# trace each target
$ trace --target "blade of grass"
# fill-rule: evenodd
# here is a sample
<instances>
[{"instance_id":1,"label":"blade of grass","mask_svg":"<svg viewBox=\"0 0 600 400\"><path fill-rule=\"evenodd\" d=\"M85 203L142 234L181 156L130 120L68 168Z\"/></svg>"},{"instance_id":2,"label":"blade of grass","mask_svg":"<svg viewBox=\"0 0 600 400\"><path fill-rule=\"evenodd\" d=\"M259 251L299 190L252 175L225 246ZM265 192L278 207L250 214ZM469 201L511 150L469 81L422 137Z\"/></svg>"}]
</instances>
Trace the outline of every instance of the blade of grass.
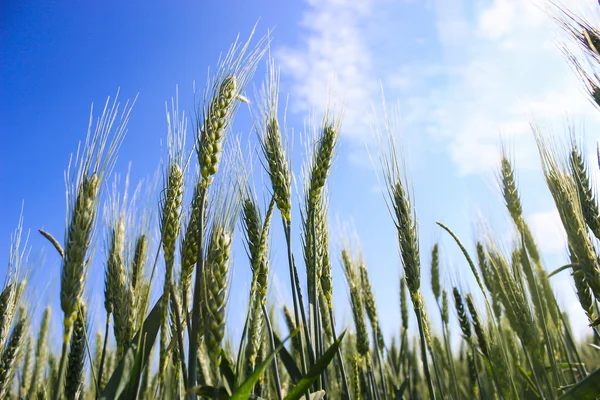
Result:
<instances>
[{"instance_id":1,"label":"blade of grass","mask_svg":"<svg viewBox=\"0 0 600 400\"><path fill-rule=\"evenodd\" d=\"M113 373L99 399L116 399L122 394L129 382L138 379L144 366L147 362L149 358L150 352L155 341L161 324L162 312L162 298L161 296L144 322L142 329L136 336L123 358ZM129 372L135 361L137 352L143 352L142 363L141 367L134 376ZM142 350L138 346L142 337L145 337L145 345Z\"/></svg>"},{"instance_id":2,"label":"blade of grass","mask_svg":"<svg viewBox=\"0 0 600 400\"><path fill-rule=\"evenodd\" d=\"M290 390L284 400L299 400L311 386L321 375L336 355L339 347L340 346L346 331L344 331L327 350L322 357L317 360L314 365L300 381Z\"/></svg>"},{"instance_id":3,"label":"blade of grass","mask_svg":"<svg viewBox=\"0 0 600 400\"><path fill-rule=\"evenodd\" d=\"M253 373L241 386L236 389L230 399L231 400L243 400L248 399L251 395L254 387L266 369L271 363L275 356L283 346L283 342L273 351L269 355L265 360L258 365ZM301 327L298 327L292 334L286 338L284 342L288 340L300 332Z\"/></svg>"},{"instance_id":4,"label":"blade of grass","mask_svg":"<svg viewBox=\"0 0 600 400\"><path fill-rule=\"evenodd\" d=\"M600 369L598 369L579 382L571 389L566 393L559 398L559 400L592 400L596 399L600 390Z\"/></svg>"}]
</instances>

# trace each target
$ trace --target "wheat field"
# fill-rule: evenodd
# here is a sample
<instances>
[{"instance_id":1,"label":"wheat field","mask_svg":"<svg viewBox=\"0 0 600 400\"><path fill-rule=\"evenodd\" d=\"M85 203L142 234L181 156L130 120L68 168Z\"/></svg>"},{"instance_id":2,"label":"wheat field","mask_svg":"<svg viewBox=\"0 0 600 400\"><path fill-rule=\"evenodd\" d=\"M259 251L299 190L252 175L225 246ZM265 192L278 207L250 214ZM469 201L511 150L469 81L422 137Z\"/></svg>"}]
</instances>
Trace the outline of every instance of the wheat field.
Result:
<instances>
[{"instance_id":1,"label":"wheat field","mask_svg":"<svg viewBox=\"0 0 600 400\"><path fill-rule=\"evenodd\" d=\"M565 230L570 264L549 272L525 218L517 181L517 167L505 145L497 168L498 186L513 227L512 247L507 248L490 229L483 229L471 247L440 221L438 228L461 251L475 285L470 293L461 284L445 287L441 284L440 247L420 248L416 208L392 119L383 122L376 162L391 220L396 231L400 262L399 299L385 299L397 304L401 323L390 338L383 334L369 270L361 254L359 240L347 231L341 243L333 243L330 225L328 180L338 147L344 115L330 107L315 128L302 176L293 176L280 96L278 67L268 55L268 37L259 38L253 33L247 41L235 42L212 73L190 121L174 101L167 115L168 160L163 167L156 221L151 221L140 197L149 183L142 182L129 192L128 178L123 191L116 190L114 164L136 102L107 101L101 115L90 115L90 127L66 171L68 218L62 240L59 232L39 231L55 249L60 261L60 309L27 302L28 266L22 241L22 218L12 241L7 275L0 296L0 398L7 399L446 399L600 399L600 207L590 172L600 161L586 159L587 152L573 133L566 132L563 138L552 137L532 123L545 180ZM557 7L552 14L571 46L564 46L565 59L577 74L590 100L600 109L600 29L586 18ZM236 236L243 241L252 275L241 339L233 343L227 336L227 317L232 267L232 244ZM292 304L273 304L269 300L273 224L281 224L287 265ZM557 274L570 274L580 304L589 322L587 335L577 341L552 287L550 278ZM231 131L240 104L250 107L261 165L268 178L263 187L255 185L245 146ZM107 325L92 326L86 287L91 264L104 266L103 306ZM347 296L353 324L340 333L333 296ZM51 352L49 329L52 313L62 321L61 352ZM339 262L345 274L348 293L333 293L333 263ZM262 79L262 92L255 101L245 96L250 82ZM437 307L426 309L423 290L432 291ZM31 330L33 314L43 308L38 331ZM266 62L266 77L254 76L258 65ZM420 263L423 251L432 254L430 266ZM292 210L298 206L301 221L292 221ZM409 335L409 321L417 323L416 335ZM194 147L186 148L187 132L192 134ZM429 269L430 282L422 281L422 270ZM459 330L460 341L453 341L451 328ZM298 237L302 248L291 246Z\"/></svg>"}]
</instances>

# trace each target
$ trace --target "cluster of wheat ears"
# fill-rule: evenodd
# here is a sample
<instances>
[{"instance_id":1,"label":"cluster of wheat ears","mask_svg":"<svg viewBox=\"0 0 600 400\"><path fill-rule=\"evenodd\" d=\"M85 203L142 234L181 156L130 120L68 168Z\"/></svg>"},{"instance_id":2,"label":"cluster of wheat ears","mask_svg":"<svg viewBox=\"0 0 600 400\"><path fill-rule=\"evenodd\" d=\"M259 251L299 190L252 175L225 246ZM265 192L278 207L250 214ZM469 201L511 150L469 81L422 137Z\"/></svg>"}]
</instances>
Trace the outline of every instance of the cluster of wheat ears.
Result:
<instances>
[{"instance_id":1,"label":"cluster of wheat ears","mask_svg":"<svg viewBox=\"0 0 600 400\"><path fill-rule=\"evenodd\" d=\"M327 111L312 142L301 189L300 218L303 270L299 269L292 246L293 180L285 130L280 123L277 71L271 59L267 61L267 75L260 100L252 103L262 165L270 181L263 190L269 200L264 210L249 173L242 166L239 141L231 140L232 121L240 104L249 102L243 94L268 46L266 38L251 47L248 42L232 46L207 86L193 119L194 149L185 149L186 119L175 104L167 114L169 156L164 168L155 228L146 208L116 188L103 196L132 107L108 101L101 115L91 126L67 173L67 224L62 245L51 233L40 231L55 247L61 262L60 297L63 325L61 354L49 351L50 306L44 310L36 340L29 324L35 306L25 301L27 261L23 255L19 227L12 243L6 282L0 294L0 399L132 399L136 398L273 399L597 399L600 393L599 346L600 307L600 211L580 144L572 135L568 146L557 147L533 126L544 174L565 230L571 263L548 275L523 213L513 163L503 151L497 179L516 234L512 250L507 252L490 234L481 233L474 258L449 227L438 223L461 250L473 276L477 293L441 286L438 244L431 251L431 287L438 309L427 311L422 296L420 252L415 207L401 160L392 140L382 140L381 169L387 191L386 199L397 234L403 272L399 283L401 326L389 342L382 333L368 270L355 243L344 241L335 255L330 252L327 181L340 135L340 116ZM557 8L554 16L582 54L564 50L593 101L600 106L600 31L575 14ZM246 319L238 346L225 337L232 244L236 230L242 233L252 275ZM283 226L293 303L288 306L270 305L267 300L270 271L270 227L279 218ZM549 278L560 271L571 272L576 294L590 322L589 335L581 343L574 340L567 316L559 308ZM105 272L104 290L105 328L92 335L85 289L95 241L104 238L103 264ZM343 332L336 332L333 292L332 263L338 260L345 271L354 326ZM462 336L459 347L450 340L451 314L456 315ZM407 333L410 307L416 316L418 334L411 338ZM432 332L429 320L441 317L441 332ZM287 332L281 332L275 320L285 321Z\"/></svg>"}]
</instances>

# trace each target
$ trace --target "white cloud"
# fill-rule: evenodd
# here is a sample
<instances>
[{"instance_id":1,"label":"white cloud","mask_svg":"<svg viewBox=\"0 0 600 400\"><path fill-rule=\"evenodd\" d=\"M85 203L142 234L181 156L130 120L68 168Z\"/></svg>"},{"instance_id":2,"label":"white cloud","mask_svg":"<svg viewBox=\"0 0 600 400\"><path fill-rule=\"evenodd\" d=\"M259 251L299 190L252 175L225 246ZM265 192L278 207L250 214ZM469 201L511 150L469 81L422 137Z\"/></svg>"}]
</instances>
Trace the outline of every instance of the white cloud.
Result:
<instances>
[{"instance_id":1,"label":"white cloud","mask_svg":"<svg viewBox=\"0 0 600 400\"><path fill-rule=\"evenodd\" d=\"M552 211L538 212L533 214L528 217L527 220L533 235L542 252L554 254L564 253L566 246L566 234L563 227L557 210L550 210Z\"/></svg>"},{"instance_id":2,"label":"white cloud","mask_svg":"<svg viewBox=\"0 0 600 400\"><path fill-rule=\"evenodd\" d=\"M328 96L331 104L337 107L344 107L343 134L364 139L371 135L365 115L378 92L378 82L371 75L371 64L372 58L363 25L368 18L375 0L309 0L309 10L305 12L301 24L306 32L305 40L297 47L285 47L276 52L276 59L281 67L283 78L289 78L292 110L303 113L313 112L320 113L326 108Z\"/></svg>"},{"instance_id":3,"label":"white cloud","mask_svg":"<svg viewBox=\"0 0 600 400\"><path fill-rule=\"evenodd\" d=\"M482 7L468 0L439 1L435 3L439 41L443 47L443 56L438 69L443 81L440 85L430 85L427 92L408 106L412 120L425 126L437 138L443 141L451 158L462 174L484 173L497 166L499 154L499 138L504 137L515 149L515 156L520 167L538 167L535 145L528 124L535 119L549 126L565 127L566 116L577 119L584 118L587 126L600 122L598 114L583 93L582 87L558 48L560 30L543 9L531 0L492 0ZM406 70L392 82L410 82L410 71Z\"/></svg>"},{"instance_id":4,"label":"white cloud","mask_svg":"<svg viewBox=\"0 0 600 400\"><path fill-rule=\"evenodd\" d=\"M498 165L500 137L504 138L515 151L514 157L520 168L539 167L529 122L535 120L545 125L564 129L566 117L600 127L600 117L583 93L583 88L557 46L565 38L556 24L547 14L542 0L436 0L420 3L421 11L406 1L402 9L385 0L307 0L308 8L302 19L303 38L297 46L280 48L275 55L282 68L284 90L290 92L291 109L300 114L322 111L327 103L327 92L332 103L344 107L343 134L361 143L371 137L367 114L372 111L372 104L380 104L380 78L391 101L395 95L400 98L403 128L418 135L426 147L442 146L461 174L487 173ZM569 7L579 13L590 0L569 1ZM437 36L430 33L437 28Z\"/></svg>"},{"instance_id":5,"label":"white cloud","mask_svg":"<svg viewBox=\"0 0 600 400\"><path fill-rule=\"evenodd\" d=\"M543 21L539 12L537 12L532 2L516 2L512 0L495 0L490 6L481 11L477 19L478 30L484 37L497 40L510 35L519 28L519 24L529 24L529 27L535 26L539 26Z\"/></svg>"},{"instance_id":6,"label":"white cloud","mask_svg":"<svg viewBox=\"0 0 600 400\"><path fill-rule=\"evenodd\" d=\"M435 2L436 16L438 20L439 39L442 44L449 46L460 45L469 35L469 27L465 17L466 12L465 7L465 2L462 0L436 0Z\"/></svg>"},{"instance_id":7,"label":"white cloud","mask_svg":"<svg viewBox=\"0 0 600 400\"><path fill-rule=\"evenodd\" d=\"M282 69L284 91L290 92L291 109L298 114L324 110L328 87L335 75L330 97L334 104L345 104L343 133L358 143L369 139L370 131L364 114L380 101L379 78L383 81L390 104L394 102L393 95L400 95L402 130L419 135L427 148L444 149L461 174L487 174L498 167L500 137L504 138L519 169L531 167L539 169L539 162L529 123L534 120L563 133L568 118L578 124L583 120L589 133L600 132L600 117L584 94L582 87L558 48L560 30L533 0L433 0L426 2L413 2L413 7L422 7L420 18L413 18L413 14L390 13L389 19L396 23L391 31L377 17L389 12L386 0L308 0L309 7L303 17L300 45L282 48L275 52L277 61ZM526 217L543 254L564 256L566 239L557 211L540 211ZM581 333L585 331L585 321L571 287L564 289L572 280L567 273L553 278L554 286ZM375 38L377 29L396 46L382 48ZM431 27L427 25L433 18L436 22L437 37L431 37ZM525 186L522 191L532 190L539 201L544 195L535 188ZM568 6L576 7L592 0L572 0ZM439 160L428 158L433 171ZM548 268L561 266L554 264L559 257L554 257ZM418 159L423 152L415 151L411 158ZM596 159L590 155L588 161L592 166ZM373 20L382 26L373 27Z\"/></svg>"}]
</instances>

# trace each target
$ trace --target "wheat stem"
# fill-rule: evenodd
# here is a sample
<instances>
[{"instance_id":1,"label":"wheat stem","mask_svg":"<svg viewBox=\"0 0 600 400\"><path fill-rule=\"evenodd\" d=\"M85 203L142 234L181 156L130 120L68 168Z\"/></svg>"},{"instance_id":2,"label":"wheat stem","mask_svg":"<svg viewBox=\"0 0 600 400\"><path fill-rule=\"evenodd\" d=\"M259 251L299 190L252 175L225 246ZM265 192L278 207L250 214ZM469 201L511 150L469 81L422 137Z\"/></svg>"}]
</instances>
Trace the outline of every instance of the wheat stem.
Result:
<instances>
[{"instance_id":1,"label":"wheat stem","mask_svg":"<svg viewBox=\"0 0 600 400\"><path fill-rule=\"evenodd\" d=\"M58 370L57 380L58 386L55 387L54 392L54 400L59 400L61 395L62 381L63 383L66 370L67 362L68 346L70 339L72 331L71 325L65 332L63 339L63 343L61 353L61 357Z\"/></svg>"},{"instance_id":2,"label":"wheat stem","mask_svg":"<svg viewBox=\"0 0 600 400\"><path fill-rule=\"evenodd\" d=\"M290 279L292 290L294 307L295 321L301 323L303 328L304 338L301 333L298 334L301 353L300 355L302 367L302 372L305 373L308 371L306 361L306 354L303 346L306 344L309 356L312 352L312 347L310 343L310 336L308 330L308 326L306 323L306 316L303 303L298 275L293 256L291 240L291 224L289 221L282 217L287 248L289 270L290 272Z\"/></svg>"},{"instance_id":3,"label":"wheat stem","mask_svg":"<svg viewBox=\"0 0 600 400\"><path fill-rule=\"evenodd\" d=\"M107 313L103 343L102 349L102 353L99 367L98 371L97 390L96 398L98 398L103 389L102 384L104 373L104 368L108 339L110 323L110 318L111 314Z\"/></svg>"},{"instance_id":4,"label":"wheat stem","mask_svg":"<svg viewBox=\"0 0 600 400\"><path fill-rule=\"evenodd\" d=\"M262 304L261 306L266 325L270 343L271 349L274 352L276 348L275 345L273 330L267 310L265 304ZM282 394L281 383L278 367L277 356L275 356L272 361L273 365L273 372L274 376L277 395L278 400L282 400L283 398Z\"/></svg>"},{"instance_id":5,"label":"wheat stem","mask_svg":"<svg viewBox=\"0 0 600 400\"><path fill-rule=\"evenodd\" d=\"M189 387L188 382L188 376L186 364L185 359L184 347L183 342L183 330L181 322L181 315L178 304L173 285L170 286L171 298L171 306L175 315L176 332L179 355L182 373L182 377L185 388Z\"/></svg>"}]
</instances>

